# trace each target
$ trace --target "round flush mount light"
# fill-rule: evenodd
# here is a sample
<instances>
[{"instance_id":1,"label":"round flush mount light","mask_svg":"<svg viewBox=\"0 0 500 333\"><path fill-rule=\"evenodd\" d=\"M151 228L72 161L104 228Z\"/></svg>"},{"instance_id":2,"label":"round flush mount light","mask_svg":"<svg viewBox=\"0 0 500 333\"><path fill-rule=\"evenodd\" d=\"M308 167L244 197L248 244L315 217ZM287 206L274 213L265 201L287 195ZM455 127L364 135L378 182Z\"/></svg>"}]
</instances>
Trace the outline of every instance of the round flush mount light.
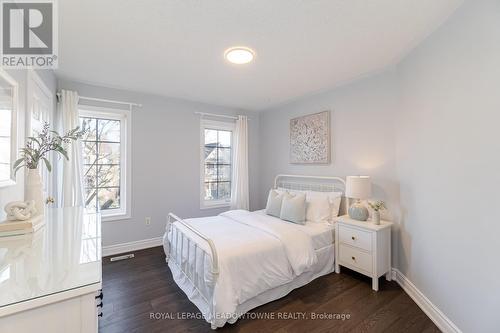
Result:
<instances>
[{"instance_id":1,"label":"round flush mount light","mask_svg":"<svg viewBox=\"0 0 500 333\"><path fill-rule=\"evenodd\" d=\"M228 61L234 64L238 64L238 65L250 63L254 59L255 55L255 52L251 49L247 47L243 47L240 46L236 47L232 47L228 49L224 52L224 58Z\"/></svg>"}]
</instances>

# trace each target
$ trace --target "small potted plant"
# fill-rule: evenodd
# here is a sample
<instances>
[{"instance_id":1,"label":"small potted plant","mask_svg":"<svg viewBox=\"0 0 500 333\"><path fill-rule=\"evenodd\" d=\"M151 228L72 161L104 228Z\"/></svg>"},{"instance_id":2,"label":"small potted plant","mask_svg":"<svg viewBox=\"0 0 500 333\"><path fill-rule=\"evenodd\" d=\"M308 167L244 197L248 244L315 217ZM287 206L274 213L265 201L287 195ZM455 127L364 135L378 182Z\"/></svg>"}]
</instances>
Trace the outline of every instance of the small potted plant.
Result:
<instances>
[{"instance_id":1,"label":"small potted plant","mask_svg":"<svg viewBox=\"0 0 500 333\"><path fill-rule=\"evenodd\" d=\"M380 223L380 211L386 209L385 203L382 201L376 201L374 202L368 202L369 205L372 209L373 210L372 221L375 225L379 225Z\"/></svg>"},{"instance_id":2,"label":"small potted plant","mask_svg":"<svg viewBox=\"0 0 500 333\"><path fill-rule=\"evenodd\" d=\"M20 149L21 157L14 163L13 167L15 174L20 169L24 167L28 168L25 200L34 200L37 214L43 214L44 203L42 190L43 188L39 171L39 165L43 162L50 173L52 166L47 156L49 152L54 151L69 160L67 153L67 145L73 141L82 137L85 131L81 131L78 126L61 136L58 132L51 130L49 123L44 123L41 133L34 137L28 137L25 147Z\"/></svg>"}]
</instances>

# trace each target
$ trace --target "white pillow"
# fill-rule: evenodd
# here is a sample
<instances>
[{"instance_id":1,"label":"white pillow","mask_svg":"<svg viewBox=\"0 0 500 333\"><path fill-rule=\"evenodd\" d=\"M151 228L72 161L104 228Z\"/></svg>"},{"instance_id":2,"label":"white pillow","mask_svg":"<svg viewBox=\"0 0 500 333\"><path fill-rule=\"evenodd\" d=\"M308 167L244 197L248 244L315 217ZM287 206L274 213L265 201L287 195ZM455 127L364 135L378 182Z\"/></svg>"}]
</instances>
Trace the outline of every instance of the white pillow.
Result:
<instances>
[{"instance_id":1,"label":"white pillow","mask_svg":"<svg viewBox=\"0 0 500 333\"><path fill-rule=\"evenodd\" d=\"M342 197L343 192L329 192L331 193L330 197L331 217L338 217L340 209Z\"/></svg>"},{"instance_id":2,"label":"white pillow","mask_svg":"<svg viewBox=\"0 0 500 333\"><path fill-rule=\"evenodd\" d=\"M326 222L330 220L331 214L330 201L328 195L323 194L322 192L308 191L306 195L307 208L306 211L306 217L307 221L318 222Z\"/></svg>"},{"instance_id":3,"label":"white pillow","mask_svg":"<svg viewBox=\"0 0 500 333\"><path fill-rule=\"evenodd\" d=\"M283 220L299 224L304 224L306 217L306 195L302 193L298 193L293 195L286 193L283 197L281 208L280 217Z\"/></svg>"},{"instance_id":4,"label":"white pillow","mask_svg":"<svg viewBox=\"0 0 500 333\"><path fill-rule=\"evenodd\" d=\"M266 214L280 218L281 209L283 198L285 194L288 195L288 193L271 189L269 192L266 208Z\"/></svg>"},{"instance_id":5,"label":"white pillow","mask_svg":"<svg viewBox=\"0 0 500 333\"><path fill-rule=\"evenodd\" d=\"M307 209L306 216L308 221L319 222L326 222L330 221L333 217L337 217L339 213L340 204L342 195L342 192L329 192L307 191Z\"/></svg>"}]
</instances>

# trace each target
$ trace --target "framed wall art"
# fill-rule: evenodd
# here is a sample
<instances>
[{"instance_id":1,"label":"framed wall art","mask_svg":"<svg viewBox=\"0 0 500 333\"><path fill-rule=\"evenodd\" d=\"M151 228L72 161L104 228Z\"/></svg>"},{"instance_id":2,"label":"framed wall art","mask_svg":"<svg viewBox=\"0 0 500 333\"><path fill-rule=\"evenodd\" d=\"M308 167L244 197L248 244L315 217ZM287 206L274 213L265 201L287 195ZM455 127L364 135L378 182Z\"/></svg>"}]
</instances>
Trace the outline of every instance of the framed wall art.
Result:
<instances>
[{"instance_id":1,"label":"framed wall art","mask_svg":"<svg viewBox=\"0 0 500 333\"><path fill-rule=\"evenodd\" d=\"M329 164L331 152L330 145L330 110L290 119L290 163L295 164Z\"/></svg>"}]
</instances>

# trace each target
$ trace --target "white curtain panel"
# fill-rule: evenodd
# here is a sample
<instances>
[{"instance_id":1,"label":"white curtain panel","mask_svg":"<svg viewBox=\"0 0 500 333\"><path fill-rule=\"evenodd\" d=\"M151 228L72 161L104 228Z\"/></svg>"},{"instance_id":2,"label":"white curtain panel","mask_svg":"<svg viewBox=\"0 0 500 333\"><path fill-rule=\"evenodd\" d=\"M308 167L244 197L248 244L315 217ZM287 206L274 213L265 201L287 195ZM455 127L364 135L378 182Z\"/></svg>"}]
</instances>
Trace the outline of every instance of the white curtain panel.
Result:
<instances>
[{"instance_id":1,"label":"white curtain panel","mask_svg":"<svg viewBox=\"0 0 500 333\"><path fill-rule=\"evenodd\" d=\"M232 192L231 209L249 209L248 161L248 120L246 116L239 115L236 124L236 128L234 138L234 155L233 162L232 185Z\"/></svg>"},{"instance_id":2,"label":"white curtain panel","mask_svg":"<svg viewBox=\"0 0 500 333\"><path fill-rule=\"evenodd\" d=\"M61 207L65 207L84 206L84 193L82 171L83 170L81 144L80 140L69 143L67 149L69 160L62 158L62 180L60 188L60 194L59 198ZM61 90L58 106L58 116L60 117L61 131L65 133L79 126L79 118L78 105L79 97L77 92L73 91Z\"/></svg>"}]
</instances>

